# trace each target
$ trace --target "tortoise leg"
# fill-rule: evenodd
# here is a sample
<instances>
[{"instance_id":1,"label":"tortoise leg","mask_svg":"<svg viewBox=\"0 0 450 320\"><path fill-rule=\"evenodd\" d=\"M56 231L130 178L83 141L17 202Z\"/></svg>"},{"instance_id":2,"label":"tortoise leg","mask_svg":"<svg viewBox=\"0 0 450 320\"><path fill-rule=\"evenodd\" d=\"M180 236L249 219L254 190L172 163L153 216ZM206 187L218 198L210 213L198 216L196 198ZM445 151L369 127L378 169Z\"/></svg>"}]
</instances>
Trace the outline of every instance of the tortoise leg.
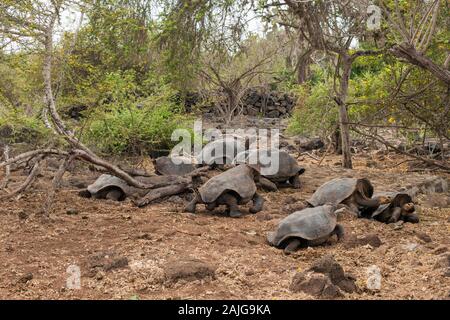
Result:
<instances>
[{"instance_id":1,"label":"tortoise leg","mask_svg":"<svg viewBox=\"0 0 450 320\"><path fill-rule=\"evenodd\" d=\"M301 188L301 184L298 172L297 174L289 179L289 181L291 184L295 189L299 189Z\"/></svg>"},{"instance_id":2,"label":"tortoise leg","mask_svg":"<svg viewBox=\"0 0 450 320\"><path fill-rule=\"evenodd\" d=\"M216 201L213 202L206 205L206 209L209 211L213 211L217 206L217 205Z\"/></svg>"},{"instance_id":3,"label":"tortoise leg","mask_svg":"<svg viewBox=\"0 0 450 320\"><path fill-rule=\"evenodd\" d=\"M408 212L409 213L402 214L402 215L401 219L405 222L415 223L419 223L419 218L417 214L416 213Z\"/></svg>"},{"instance_id":4,"label":"tortoise leg","mask_svg":"<svg viewBox=\"0 0 450 320\"><path fill-rule=\"evenodd\" d=\"M259 184L260 184L262 188L268 191L274 192L278 191L278 189L277 185L268 179L264 177L260 176L259 180Z\"/></svg>"},{"instance_id":5,"label":"tortoise leg","mask_svg":"<svg viewBox=\"0 0 450 320\"><path fill-rule=\"evenodd\" d=\"M292 238L294 239L291 239L285 248L284 251L285 254L290 254L296 252L301 246L301 240L297 238Z\"/></svg>"},{"instance_id":6,"label":"tortoise leg","mask_svg":"<svg viewBox=\"0 0 450 320\"><path fill-rule=\"evenodd\" d=\"M358 192L354 195L355 202L359 205L363 207L369 208L373 208L375 209L381 205L379 204L385 203L384 200L384 198L377 198L369 199L363 196Z\"/></svg>"},{"instance_id":7,"label":"tortoise leg","mask_svg":"<svg viewBox=\"0 0 450 320\"><path fill-rule=\"evenodd\" d=\"M200 195L196 194L192 201L185 207L185 210L186 212L195 213L196 209L196 205L202 201Z\"/></svg>"},{"instance_id":8,"label":"tortoise leg","mask_svg":"<svg viewBox=\"0 0 450 320\"><path fill-rule=\"evenodd\" d=\"M345 231L342 225L338 224L337 224L335 228L332 232L331 235L336 235L338 239L338 241L344 238L345 234Z\"/></svg>"},{"instance_id":9,"label":"tortoise leg","mask_svg":"<svg viewBox=\"0 0 450 320\"><path fill-rule=\"evenodd\" d=\"M84 190L82 190L77 194L81 197L87 198L91 198L92 196L90 192L86 189Z\"/></svg>"},{"instance_id":10,"label":"tortoise leg","mask_svg":"<svg viewBox=\"0 0 450 320\"><path fill-rule=\"evenodd\" d=\"M255 193L252 200L253 202L253 206L251 207L249 211L252 213L256 213L261 211L263 210L264 198L263 198L257 193Z\"/></svg>"},{"instance_id":11,"label":"tortoise leg","mask_svg":"<svg viewBox=\"0 0 450 320\"><path fill-rule=\"evenodd\" d=\"M106 194L105 199L114 201L118 201L122 198L123 194L121 190L115 189L113 189Z\"/></svg>"},{"instance_id":12,"label":"tortoise leg","mask_svg":"<svg viewBox=\"0 0 450 320\"><path fill-rule=\"evenodd\" d=\"M223 202L228 208L230 217L236 218L242 216L242 214L239 210L238 203L238 201L236 197L230 194L225 194L221 196L221 202Z\"/></svg>"},{"instance_id":13,"label":"tortoise leg","mask_svg":"<svg viewBox=\"0 0 450 320\"><path fill-rule=\"evenodd\" d=\"M400 219L402 210L400 207L395 207L392 212L391 216L388 221L388 223L394 223L398 221Z\"/></svg>"}]
</instances>

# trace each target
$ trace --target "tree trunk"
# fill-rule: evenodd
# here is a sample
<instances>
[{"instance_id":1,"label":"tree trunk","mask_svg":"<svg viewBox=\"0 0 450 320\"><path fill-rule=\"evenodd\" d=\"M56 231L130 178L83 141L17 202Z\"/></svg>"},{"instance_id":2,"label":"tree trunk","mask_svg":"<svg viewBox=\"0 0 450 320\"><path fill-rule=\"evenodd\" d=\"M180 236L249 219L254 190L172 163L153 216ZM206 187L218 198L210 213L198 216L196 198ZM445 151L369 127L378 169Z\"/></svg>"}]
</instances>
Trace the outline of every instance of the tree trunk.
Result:
<instances>
[{"instance_id":1,"label":"tree trunk","mask_svg":"<svg viewBox=\"0 0 450 320\"><path fill-rule=\"evenodd\" d=\"M306 82L309 78L309 68L311 63L311 59L310 57L312 52L313 51L309 50L303 54L299 56L297 63L297 82L298 84L302 84Z\"/></svg>"},{"instance_id":2,"label":"tree trunk","mask_svg":"<svg viewBox=\"0 0 450 320\"><path fill-rule=\"evenodd\" d=\"M348 91L349 81L351 72L352 62L351 57L347 56L341 56L342 60L342 65L343 71L340 83L340 87L338 95L336 100L339 107L339 120L341 137L342 153L342 161L343 167L352 169L352 161L351 156L350 145L349 120L347 107L346 102Z\"/></svg>"}]
</instances>

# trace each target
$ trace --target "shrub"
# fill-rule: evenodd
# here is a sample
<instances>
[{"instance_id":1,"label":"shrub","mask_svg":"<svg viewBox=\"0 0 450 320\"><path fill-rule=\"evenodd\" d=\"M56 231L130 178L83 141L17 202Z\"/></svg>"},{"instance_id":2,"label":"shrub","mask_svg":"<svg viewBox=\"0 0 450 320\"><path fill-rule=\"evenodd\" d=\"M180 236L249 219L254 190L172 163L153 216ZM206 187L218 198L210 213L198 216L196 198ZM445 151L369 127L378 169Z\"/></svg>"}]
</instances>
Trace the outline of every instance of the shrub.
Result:
<instances>
[{"instance_id":1,"label":"shrub","mask_svg":"<svg viewBox=\"0 0 450 320\"><path fill-rule=\"evenodd\" d=\"M30 117L25 115L21 112L13 109L12 111L0 112L0 138L1 142L9 144L20 143L26 143L34 145L38 145L47 143L52 131L46 128L41 120L35 117Z\"/></svg>"},{"instance_id":2,"label":"shrub","mask_svg":"<svg viewBox=\"0 0 450 320\"><path fill-rule=\"evenodd\" d=\"M174 102L175 92L165 85L152 86L152 95L142 98L135 94L136 88L133 84L133 76L128 75L125 80L112 74L105 84L110 90L102 90L108 93L103 100L102 104L89 116L83 139L102 152L116 154L139 154L146 153L156 149L169 149L178 143L170 140L173 130L187 126L189 119L180 112L182 108Z\"/></svg>"}]
</instances>

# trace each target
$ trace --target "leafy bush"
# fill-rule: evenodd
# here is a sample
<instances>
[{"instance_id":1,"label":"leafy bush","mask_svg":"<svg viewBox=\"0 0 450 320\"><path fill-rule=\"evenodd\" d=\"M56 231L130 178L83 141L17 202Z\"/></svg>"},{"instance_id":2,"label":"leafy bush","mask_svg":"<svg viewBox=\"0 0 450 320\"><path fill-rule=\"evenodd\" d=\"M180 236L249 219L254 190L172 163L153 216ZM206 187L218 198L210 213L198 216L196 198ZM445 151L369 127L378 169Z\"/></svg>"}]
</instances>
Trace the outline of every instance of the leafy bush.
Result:
<instances>
[{"instance_id":1,"label":"leafy bush","mask_svg":"<svg viewBox=\"0 0 450 320\"><path fill-rule=\"evenodd\" d=\"M106 153L119 154L125 153L134 154L147 153L152 150L159 149L169 149L177 143L170 140L173 130L187 126L189 118L181 114L181 107L175 103L173 97L176 93L165 85L157 84L150 80L146 82L147 89L151 91L152 95L145 97L140 97L136 92L138 88L135 84L133 74L128 72L122 75L110 74L101 86L104 96L100 105L90 116L83 137L89 144Z\"/></svg>"},{"instance_id":2,"label":"leafy bush","mask_svg":"<svg viewBox=\"0 0 450 320\"><path fill-rule=\"evenodd\" d=\"M313 86L306 84L299 86L293 90L294 94L298 97L297 104L289 124L288 131L293 134L310 135L324 135L332 132L338 118L338 110L335 103L332 98L332 86L328 83L319 83Z\"/></svg>"},{"instance_id":3,"label":"leafy bush","mask_svg":"<svg viewBox=\"0 0 450 320\"><path fill-rule=\"evenodd\" d=\"M51 131L44 126L42 121L35 117L30 117L25 115L21 112L14 110L0 113L0 141L9 144L27 142L25 143L36 145L43 144L48 141L48 137L51 135Z\"/></svg>"}]
</instances>

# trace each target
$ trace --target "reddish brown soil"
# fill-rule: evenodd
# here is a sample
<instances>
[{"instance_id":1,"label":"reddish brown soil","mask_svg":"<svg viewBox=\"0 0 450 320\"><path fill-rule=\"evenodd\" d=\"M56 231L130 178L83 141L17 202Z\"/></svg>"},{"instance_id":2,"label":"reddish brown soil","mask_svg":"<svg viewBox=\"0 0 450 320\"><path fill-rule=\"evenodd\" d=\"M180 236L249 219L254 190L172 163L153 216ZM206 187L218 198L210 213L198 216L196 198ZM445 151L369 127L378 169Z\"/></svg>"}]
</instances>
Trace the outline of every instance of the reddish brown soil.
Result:
<instances>
[{"instance_id":1,"label":"reddish brown soil","mask_svg":"<svg viewBox=\"0 0 450 320\"><path fill-rule=\"evenodd\" d=\"M404 159L397 158L378 161L377 168L366 168L366 158L356 158L356 170L343 170L335 164L338 158L328 157L319 168L312 159L304 158L308 170L302 178L304 186L301 190L285 189L277 193L264 193L266 203L264 211L254 215L246 215L239 219L228 218L218 212L209 215L201 205L198 215L182 213L183 203L165 202L138 209L128 201L118 203L77 197L77 188L64 188L56 197L50 220L43 220L37 215L46 199L49 178L44 177L20 199L5 201L0 208L0 299L174 299L181 298L204 299L309 299L309 295L289 292L290 281L297 271L307 269L314 260L326 254L333 254L345 271L354 275L361 292L345 295L343 299L448 299L450 294L450 278L444 275L444 269L434 267L440 256L434 251L441 247L450 248L449 194L439 194L438 199L444 208L436 208L432 196L420 196L418 201L421 219L419 225L405 224L402 229L395 230L390 226L372 221L346 216L342 222L348 234L362 235L376 233L383 243L380 247L361 246L349 249L343 242L325 246L305 249L289 256L265 243L266 233L274 228L279 220L289 214L283 208L287 203L304 201L321 183L338 176L366 176L373 180L377 191L411 184L411 175L403 172L403 165L389 169ZM166 281L166 270L177 260L195 257L216 269L214 279ZM128 259L128 266L107 271L92 271L89 267L92 256L101 252ZM372 265L380 266L383 275L381 291L373 292L366 289L366 268ZM73 264L81 266L81 290L70 290L65 288L67 276L66 269ZM416 232L422 232L431 237L431 243L419 239ZM413 181L424 179L427 175L415 174ZM76 209L79 214L67 215L68 208Z\"/></svg>"}]
</instances>

